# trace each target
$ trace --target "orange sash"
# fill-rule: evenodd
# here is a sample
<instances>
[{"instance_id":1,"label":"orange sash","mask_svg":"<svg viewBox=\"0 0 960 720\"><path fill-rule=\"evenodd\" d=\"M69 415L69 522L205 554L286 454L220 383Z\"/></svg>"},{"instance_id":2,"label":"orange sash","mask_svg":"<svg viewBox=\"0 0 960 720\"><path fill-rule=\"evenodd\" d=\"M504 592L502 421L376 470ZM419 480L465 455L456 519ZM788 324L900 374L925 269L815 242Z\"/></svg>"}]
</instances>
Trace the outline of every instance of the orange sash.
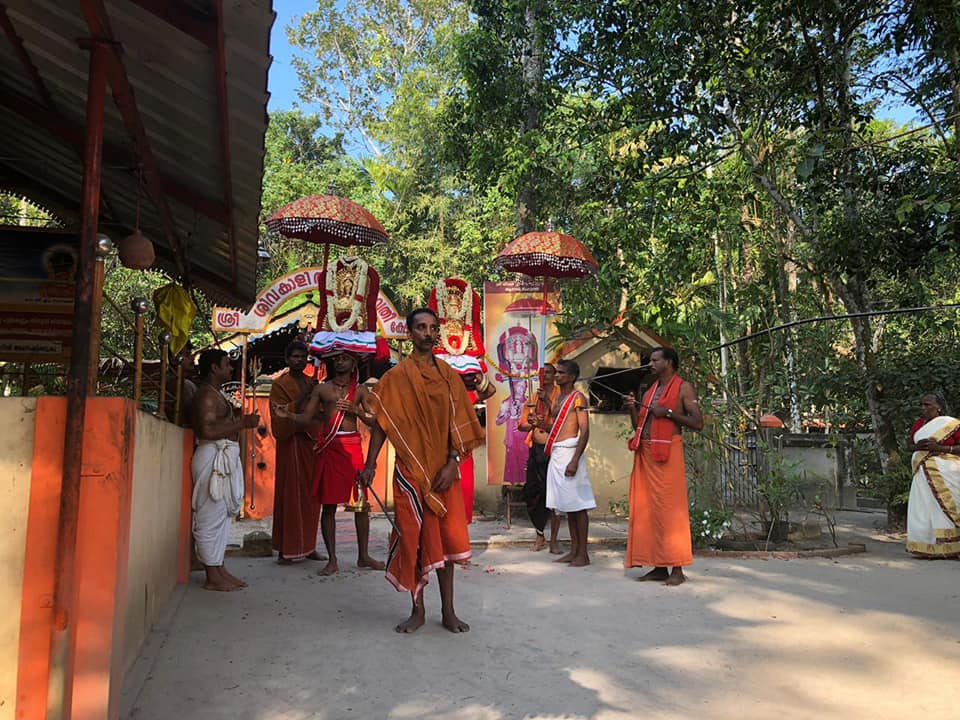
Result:
<instances>
[{"instance_id":1,"label":"orange sash","mask_svg":"<svg viewBox=\"0 0 960 720\"><path fill-rule=\"evenodd\" d=\"M669 459L672 439L675 423L668 417L659 418L654 416L651 420L650 438L652 442L651 450L653 459L659 462L665 462ZM635 432L628 444L628 449L634 452L640 450L641 434L648 416L652 400L659 386L659 381L651 386L643 397L638 421ZM679 391L683 381L677 374L668 383L658 402L658 406L675 409L679 395Z\"/></svg>"},{"instance_id":2,"label":"orange sash","mask_svg":"<svg viewBox=\"0 0 960 720\"><path fill-rule=\"evenodd\" d=\"M384 375L370 394L372 408L377 422L385 433L406 473L405 477L419 487L429 508L442 517L446 512L446 504L432 488L434 480L449 460L448 449L454 449L462 458L484 442L484 434L460 376L446 362L421 359L414 355L408 357Z\"/></svg>"},{"instance_id":3,"label":"orange sash","mask_svg":"<svg viewBox=\"0 0 960 720\"><path fill-rule=\"evenodd\" d=\"M544 450L545 454L549 457L553 445L563 426L568 414L571 409L582 397L578 391L573 391L566 399L557 416L554 422L545 445Z\"/></svg>"}]
</instances>

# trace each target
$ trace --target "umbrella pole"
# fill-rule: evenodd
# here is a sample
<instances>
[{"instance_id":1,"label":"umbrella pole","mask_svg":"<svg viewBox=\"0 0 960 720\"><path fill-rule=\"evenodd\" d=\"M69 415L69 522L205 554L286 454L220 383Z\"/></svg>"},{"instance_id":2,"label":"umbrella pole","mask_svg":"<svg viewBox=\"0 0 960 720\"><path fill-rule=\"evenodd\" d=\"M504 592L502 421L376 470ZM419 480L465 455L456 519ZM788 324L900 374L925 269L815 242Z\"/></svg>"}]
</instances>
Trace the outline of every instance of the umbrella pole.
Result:
<instances>
[{"instance_id":1,"label":"umbrella pole","mask_svg":"<svg viewBox=\"0 0 960 720\"><path fill-rule=\"evenodd\" d=\"M330 243L325 241L324 246L323 266L324 274L327 270L327 268L329 259Z\"/></svg>"},{"instance_id":2,"label":"umbrella pole","mask_svg":"<svg viewBox=\"0 0 960 720\"><path fill-rule=\"evenodd\" d=\"M242 341L240 375L240 410L241 418L246 412L246 377L248 353L248 334L244 333L242 337ZM251 464L246 461L246 452L249 447L250 441L249 433L247 429L241 429L239 436L240 446L241 468L243 473L244 495L246 494L246 490L247 472ZM244 516L244 508L242 503L238 515L241 520Z\"/></svg>"},{"instance_id":3,"label":"umbrella pole","mask_svg":"<svg viewBox=\"0 0 960 720\"><path fill-rule=\"evenodd\" d=\"M543 294L541 312L541 333L540 344L539 383L542 388L546 351L546 335L547 313L548 304L547 301L547 276L543 277Z\"/></svg>"}]
</instances>

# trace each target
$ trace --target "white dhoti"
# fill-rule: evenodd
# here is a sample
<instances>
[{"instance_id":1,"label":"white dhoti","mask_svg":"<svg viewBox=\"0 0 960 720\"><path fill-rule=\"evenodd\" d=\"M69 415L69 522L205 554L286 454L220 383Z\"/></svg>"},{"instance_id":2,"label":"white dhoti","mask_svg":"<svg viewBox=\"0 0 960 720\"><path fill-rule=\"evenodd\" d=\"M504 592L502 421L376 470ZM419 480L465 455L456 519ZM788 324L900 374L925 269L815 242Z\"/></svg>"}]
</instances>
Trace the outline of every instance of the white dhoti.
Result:
<instances>
[{"instance_id":1,"label":"white dhoti","mask_svg":"<svg viewBox=\"0 0 960 720\"><path fill-rule=\"evenodd\" d=\"M193 531L198 559L206 566L222 566L226 548L230 518L239 512L244 496L244 482L239 445L236 441L228 440L205 441L201 440L195 450L191 465L193 481L192 505L193 515Z\"/></svg>"},{"instance_id":2,"label":"white dhoti","mask_svg":"<svg viewBox=\"0 0 960 720\"><path fill-rule=\"evenodd\" d=\"M576 437L553 443L547 473L546 507L561 512L573 512L594 509L596 504L586 467L585 457L580 457L576 474L572 476L566 476L565 471L574 456L578 438Z\"/></svg>"}]
</instances>

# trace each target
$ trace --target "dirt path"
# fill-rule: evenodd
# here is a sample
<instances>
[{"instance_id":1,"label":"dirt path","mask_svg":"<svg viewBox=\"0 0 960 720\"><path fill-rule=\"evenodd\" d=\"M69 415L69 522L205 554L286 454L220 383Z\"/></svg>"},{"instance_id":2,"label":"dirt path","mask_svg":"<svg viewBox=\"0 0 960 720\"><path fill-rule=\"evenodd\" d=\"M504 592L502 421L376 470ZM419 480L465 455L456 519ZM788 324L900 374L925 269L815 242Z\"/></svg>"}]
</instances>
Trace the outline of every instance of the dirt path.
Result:
<instances>
[{"instance_id":1,"label":"dirt path","mask_svg":"<svg viewBox=\"0 0 960 720\"><path fill-rule=\"evenodd\" d=\"M873 546L868 554L833 560L768 561L698 558L687 585L674 589L633 582L620 567L622 552L607 548L594 551L594 565L580 570L554 565L548 555L516 547L476 552L473 565L457 571L457 610L473 627L465 636L453 636L439 625L439 601L435 581L426 589L428 624L414 636L398 636L390 628L409 611L408 596L395 592L379 573L349 570L327 580L315 576L316 564L281 567L269 559L234 559L232 568L252 583L247 591L228 594L206 593L193 581L166 622L154 633L143 659L150 676L126 701L134 708L125 717L137 720L274 720L380 718L494 720L520 718L556 719L709 718L737 720L802 718L885 719L955 717L960 696L960 562L911 560L899 546Z\"/></svg>"}]
</instances>

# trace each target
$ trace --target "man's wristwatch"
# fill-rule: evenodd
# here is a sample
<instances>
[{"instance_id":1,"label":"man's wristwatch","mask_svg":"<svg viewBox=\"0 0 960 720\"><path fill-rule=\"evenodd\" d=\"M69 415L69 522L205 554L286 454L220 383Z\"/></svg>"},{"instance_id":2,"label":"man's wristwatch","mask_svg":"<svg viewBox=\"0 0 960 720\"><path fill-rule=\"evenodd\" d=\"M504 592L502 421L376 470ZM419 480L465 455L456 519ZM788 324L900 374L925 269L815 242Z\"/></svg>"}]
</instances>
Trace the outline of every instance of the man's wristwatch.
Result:
<instances>
[{"instance_id":1,"label":"man's wristwatch","mask_svg":"<svg viewBox=\"0 0 960 720\"><path fill-rule=\"evenodd\" d=\"M670 419L673 419L674 414L672 409L668 408L666 412L666 417Z\"/></svg>"},{"instance_id":2,"label":"man's wristwatch","mask_svg":"<svg viewBox=\"0 0 960 720\"><path fill-rule=\"evenodd\" d=\"M459 454L454 453L456 454L448 455L448 461L452 460L456 462L458 465L460 462L460 458Z\"/></svg>"}]
</instances>

